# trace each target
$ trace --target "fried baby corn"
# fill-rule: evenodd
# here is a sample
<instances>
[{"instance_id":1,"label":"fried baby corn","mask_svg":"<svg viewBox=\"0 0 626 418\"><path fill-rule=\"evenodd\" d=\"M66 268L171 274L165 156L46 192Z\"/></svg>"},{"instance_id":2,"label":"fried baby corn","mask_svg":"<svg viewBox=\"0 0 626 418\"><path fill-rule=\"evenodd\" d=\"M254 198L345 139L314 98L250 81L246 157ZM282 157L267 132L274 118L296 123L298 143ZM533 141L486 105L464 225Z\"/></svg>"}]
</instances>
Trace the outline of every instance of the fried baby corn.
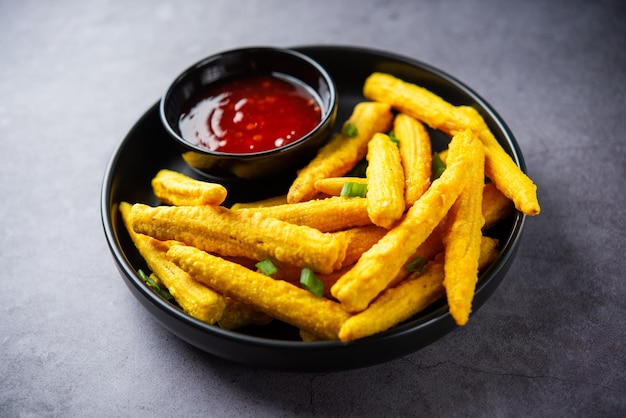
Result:
<instances>
[{"instance_id":1,"label":"fried baby corn","mask_svg":"<svg viewBox=\"0 0 626 418\"><path fill-rule=\"evenodd\" d=\"M444 235L443 240L445 249L444 282L450 313L457 325L465 325L470 315L474 292L478 277L480 246L484 221L482 210L482 200L484 185L484 148L479 147L479 152L471 154L475 159L472 165L472 169L466 173L468 177L467 184L450 210L446 219L447 229Z\"/></svg>"},{"instance_id":2,"label":"fried baby corn","mask_svg":"<svg viewBox=\"0 0 626 418\"><path fill-rule=\"evenodd\" d=\"M237 299L272 317L290 324L324 339L337 339L339 330L349 316L339 304L325 298L318 298L308 291L281 280L275 280L267 276L247 269L239 265L209 254L196 248L187 246L174 246L166 253L172 261L199 281L227 296Z\"/></svg>"},{"instance_id":3,"label":"fried baby corn","mask_svg":"<svg viewBox=\"0 0 626 418\"><path fill-rule=\"evenodd\" d=\"M132 226L135 231L163 240L174 239L210 252L226 256L242 256L258 260L262 260L268 257L302 267L308 267L320 273L329 273L335 269L341 267L345 254L347 243L337 237L306 226L295 225L255 213L242 210L231 210L217 206L166 206L152 207L136 203L132 208Z\"/></svg>"},{"instance_id":4,"label":"fried baby corn","mask_svg":"<svg viewBox=\"0 0 626 418\"><path fill-rule=\"evenodd\" d=\"M432 165L432 149L430 137L424 125L414 118L404 113L401 113L395 116L393 131L396 138L400 141L399 146L400 155L404 172L405 186L405 198L406 206L410 207L426 190L430 186Z\"/></svg>"},{"instance_id":5,"label":"fried baby corn","mask_svg":"<svg viewBox=\"0 0 626 418\"><path fill-rule=\"evenodd\" d=\"M340 329L339 336L342 341L354 340L375 334L386 330L412 317L445 295L445 289L443 285L444 275L444 262L443 257L438 257L427 263L422 273L416 273L395 287L389 288L382 293L367 309L349 318ZM482 237L480 250L480 266L481 270L490 264L497 255L497 239Z\"/></svg>"},{"instance_id":6,"label":"fried baby corn","mask_svg":"<svg viewBox=\"0 0 626 418\"><path fill-rule=\"evenodd\" d=\"M227 195L227 191L225 187L220 184L207 182L194 179L178 172L166 169L162 169L156 175L151 182L154 193L161 202L168 204L183 206L188 205L219 205L223 203Z\"/></svg>"},{"instance_id":7,"label":"fried baby corn","mask_svg":"<svg viewBox=\"0 0 626 418\"><path fill-rule=\"evenodd\" d=\"M213 324L221 318L226 308L226 302L224 297L200 283L196 282L191 276L167 259L166 254L168 250L176 242L172 241L160 241L149 236L137 233L133 230L130 218L132 205L126 202L120 202L119 209L122 219L134 244L152 272L158 277L184 311L193 317L202 321Z\"/></svg>"},{"instance_id":8,"label":"fried baby corn","mask_svg":"<svg viewBox=\"0 0 626 418\"><path fill-rule=\"evenodd\" d=\"M335 283L331 291L334 297L340 301L347 311L356 312L363 310L396 277L400 270L445 216L467 182L466 172L471 169L473 158L467 158L465 155L479 152L480 143L472 132L468 130L453 136L449 146L448 167L444 172L409 210L402 221L392 229L378 242L365 252L353 268Z\"/></svg>"},{"instance_id":9,"label":"fried baby corn","mask_svg":"<svg viewBox=\"0 0 626 418\"><path fill-rule=\"evenodd\" d=\"M294 203L312 199L316 194L315 181L322 178L343 176L365 157L367 150L367 143L375 132L387 132L391 126L393 116L389 104L370 102L361 102L354 107L353 112L344 125L352 127L353 132L347 133L345 128L339 133L333 136L329 142L321 148L315 158L306 166L299 171L287 194L288 203Z\"/></svg>"},{"instance_id":10,"label":"fried baby corn","mask_svg":"<svg viewBox=\"0 0 626 418\"><path fill-rule=\"evenodd\" d=\"M514 203L517 210L527 215L534 216L540 214L540 206L537 199L536 192L537 187L529 177L524 174L514 161L504 150L498 142L480 114L472 107L466 106L462 109L476 120L479 127L477 133L485 148L485 155L486 159L485 168L485 174L491 179L498 189Z\"/></svg>"},{"instance_id":11,"label":"fried baby corn","mask_svg":"<svg viewBox=\"0 0 626 418\"><path fill-rule=\"evenodd\" d=\"M471 129L478 135L485 148L486 164L486 173L501 191L514 202L517 209L528 215L539 215L540 209L536 194L536 185L520 169L497 141L478 112L469 106L454 106L430 91L417 85L406 82L388 74L380 73L373 73L367 78L363 89L364 95L367 99L388 103L397 110L410 115L423 122L435 129L439 129L451 136L464 129Z\"/></svg>"},{"instance_id":12,"label":"fried baby corn","mask_svg":"<svg viewBox=\"0 0 626 418\"><path fill-rule=\"evenodd\" d=\"M369 142L367 155L368 165L366 173L368 186L367 197L367 212L373 224L389 229L402 217L405 208L404 187L404 173L400 158L400 153L396 144L390 140L389 136L382 133L376 133Z\"/></svg>"},{"instance_id":13,"label":"fried baby corn","mask_svg":"<svg viewBox=\"0 0 626 418\"><path fill-rule=\"evenodd\" d=\"M442 297L445 293L442 283L443 277L443 261L429 261L420 276L412 281L408 279L397 286L386 290L366 309L348 319L341 328L339 332L339 339L344 342L361 338L381 332L409 318L427 307Z\"/></svg>"},{"instance_id":14,"label":"fried baby corn","mask_svg":"<svg viewBox=\"0 0 626 418\"><path fill-rule=\"evenodd\" d=\"M400 112L409 115L435 129L439 129L446 133L453 135L460 130L467 129L477 130L479 126L476 120L464 110L449 103L434 93L422 87L405 81L386 73L374 72L366 80L363 87L363 93L366 99L387 103Z\"/></svg>"},{"instance_id":15,"label":"fried baby corn","mask_svg":"<svg viewBox=\"0 0 626 418\"><path fill-rule=\"evenodd\" d=\"M324 199L317 199L296 203L257 208L247 208L234 210L243 214L256 214L276 219L296 225L308 226L323 232L330 232L360 226L370 225L371 221L368 215L366 198L331 197Z\"/></svg>"}]
</instances>

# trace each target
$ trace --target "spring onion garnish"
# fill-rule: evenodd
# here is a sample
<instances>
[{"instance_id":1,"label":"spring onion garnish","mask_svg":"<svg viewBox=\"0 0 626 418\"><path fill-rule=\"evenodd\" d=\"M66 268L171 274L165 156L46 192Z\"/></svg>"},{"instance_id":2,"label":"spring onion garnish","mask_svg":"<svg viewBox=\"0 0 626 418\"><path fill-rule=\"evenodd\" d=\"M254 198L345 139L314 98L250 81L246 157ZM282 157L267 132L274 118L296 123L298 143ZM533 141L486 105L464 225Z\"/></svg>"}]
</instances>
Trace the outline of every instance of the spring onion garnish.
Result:
<instances>
[{"instance_id":1,"label":"spring onion garnish","mask_svg":"<svg viewBox=\"0 0 626 418\"><path fill-rule=\"evenodd\" d=\"M441 158L437 152L433 152L432 161L432 180L438 179L443 173L446 169L446 165Z\"/></svg>"},{"instance_id":2,"label":"spring onion garnish","mask_svg":"<svg viewBox=\"0 0 626 418\"><path fill-rule=\"evenodd\" d=\"M352 182L345 182L340 193L340 197L360 197L365 198L367 191L367 184L363 184Z\"/></svg>"},{"instance_id":3,"label":"spring onion garnish","mask_svg":"<svg viewBox=\"0 0 626 418\"><path fill-rule=\"evenodd\" d=\"M357 136L358 134L358 129L355 124L351 122L347 122L349 123L346 123L343 129L343 133L349 137L353 138Z\"/></svg>"},{"instance_id":4,"label":"spring onion garnish","mask_svg":"<svg viewBox=\"0 0 626 418\"><path fill-rule=\"evenodd\" d=\"M138 274L141 279L156 293L163 298L169 301L173 301L174 299L172 295L166 290L160 287L152 278L145 274L142 270L138 270Z\"/></svg>"},{"instance_id":5,"label":"spring onion garnish","mask_svg":"<svg viewBox=\"0 0 626 418\"><path fill-rule=\"evenodd\" d=\"M300 281L304 288L308 290L313 294L318 297L322 297L324 288L324 283L320 280L319 280L311 269L306 267L301 270Z\"/></svg>"},{"instance_id":6,"label":"spring onion garnish","mask_svg":"<svg viewBox=\"0 0 626 418\"><path fill-rule=\"evenodd\" d=\"M259 269L261 273L267 276L269 276L277 272L278 270L276 266L274 264L271 259L267 258L255 264L255 266Z\"/></svg>"},{"instance_id":7,"label":"spring onion garnish","mask_svg":"<svg viewBox=\"0 0 626 418\"><path fill-rule=\"evenodd\" d=\"M409 262L406 267L409 272L414 273L421 273L425 266L426 262L425 258L421 256L418 256Z\"/></svg>"},{"instance_id":8,"label":"spring onion garnish","mask_svg":"<svg viewBox=\"0 0 626 418\"><path fill-rule=\"evenodd\" d=\"M389 135L390 140L396 144L396 146L400 147L400 139L398 139L395 135L393 131L390 131L388 137Z\"/></svg>"}]
</instances>

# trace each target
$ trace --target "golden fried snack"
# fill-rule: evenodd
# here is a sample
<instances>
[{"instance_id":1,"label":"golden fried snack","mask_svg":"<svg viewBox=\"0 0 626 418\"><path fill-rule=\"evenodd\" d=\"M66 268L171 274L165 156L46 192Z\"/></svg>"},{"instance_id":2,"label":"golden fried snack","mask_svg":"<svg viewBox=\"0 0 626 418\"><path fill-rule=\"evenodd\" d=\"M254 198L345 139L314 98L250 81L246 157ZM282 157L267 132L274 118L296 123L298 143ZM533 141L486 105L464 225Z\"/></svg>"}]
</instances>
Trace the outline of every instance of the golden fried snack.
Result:
<instances>
[{"instance_id":1,"label":"golden fried snack","mask_svg":"<svg viewBox=\"0 0 626 418\"><path fill-rule=\"evenodd\" d=\"M133 229L131 223L131 203L121 202L118 207L125 225L133 242L151 270L161 281L184 311L193 317L211 324L220 320L226 308L226 302L224 297L200 283L196 282L188 273L182 270L167 259L166 254L169 248L177 242L171 241L160 241L149 236L137 233Z\"/></svg>"},{"instance_id":2,"label":"golden fried snack","mask_svg":"<svg viewBox=\"0 0 626 418\"><path fill-rule=\"evenodd\" d=\"M211 324L217 323L221 328L233 329L252 324L264 325L270 322L271 318L234 299L223 296L193 279L190 275L171 262L165 255L171 246L179 243L175 241L160 241L149 236L136 233L131 227L130 217L132 205L126 202L120 202L119 209L124 223L135 245L153 273L149 276L167 289L182 309L192 317Z\"/></svg>"},{"instance_id":3,"label":"golden fried snack","mask_svg":"<svg viewBox=\"0 0 626 418\"><path fill-rule=\"evenodd\" d=\"M315 189L318 193L322 193L329 196L340 196L342 190L345 184L349 182L359 184L367 184L367 179L360 177L330 177L316 180L314 184Z\"/></svg>"},{"instance_id":4,"label":"golden fried snack","mask_svg":"<svg viewBox=\"0 0 626 418\"><path fill-rule=\"evenodd\" d=\"M443 237L445 230L445 220L437 226L428 237L418 248L401 269L396 277L387 287L392 287L408 277L413 269L410 265L418 261L425 263L435 258L440 253L444 251ZM495 245L497 244L497 240L491 238L487 239L484 236L482 242L483 247L487 242L493 244L495 251ZM485 265L491 262L491 260L483 261L481 261L481 265ZM494 216L492 220L497 222L500 218ZM494 252L490 250L485 252L490 254ZM350 249L348 249L346 260L348 257L348 253L350 253Z\"/></svg>"},{"instance_id":5,"label":"golden fried snack","mask_svg":"<svg viewBox=\"0 0 626 418\"><path fill-rule=\"evenodd\" d=\"M475 160L472 165L472 169L466 172L468 179L467 184L450 210L446 219L447 230L444 234L443 240L445 249L444 282L450 313L457 325L465 325L470 315L474 292L478 277L480 246L484 221L482 210L482 199L484 187L484 148L479 146L479 152L473 153Z\"/></svg>"},{"instance_id":6,"label":"golden fried snack","mask_svg":"<svg viewBox=\"0 0 626 418\"><path fill-rule=\"evenodd\" d=\"M386 234L383 238L362 255L354 268L337 281L331 290L333 296L341 302L345 309L351 312L357 312L365 309L372 300L394 280L400 270L445 216L467 182L466 172L471 169L474 159L471 155L480 152L481 144L471 131L467 130L453 136L449 146L448 167L443 173L408 211L403 220Z\"/></svg>"},{"instance_id":7,"label":"golden fried snack","mask_svg":"<svg viewBox=\"0 0 626 418\"><path fill-rule=\"evenodd\" d=\"M287 195L280 195L278 196L272 197L265 199L257 201L249 202L240 202L233 204L230 208L234 210L235 209L253 208L268 207L280 205L287 203Z\"/></svg>"},{"instance_id":8,"label":"golden fried snack","mask_svg":"<svg viewBox=\"0 0 626 418\"><path fill-rule=\"evenodd\" d=\"M306 226L295 225L246 210L231 210L218 206L166 206L152 207L136 203L132 208L132 226L136 232L152 236L161 240L174 239L210 252L226 256L241 256L258 260L262 260L268 257L303 267L308 267L318 272L328 273L341 266L345 255L347 243L340 238Z\"/></svg>"},{"instance_id":9,"label":"golden fried snack","mask_svg":"<svg viewBox=\"0 0 626 418\"><path fill-rule=\"evenodd\" d=\"M430 91L417 85L406 82L388 74L380 73L373 73L366 80L363 91L367 99L388 103L397 110L410 115L423 122L435 129L439 129L448 134L453 135L465 129L471 129L478 135L485 148L486 164L486 174L501 191L514 202L517 209L528 215L539 215L540 209L536 194L536 185L520 169L497 141L478 112L469 106L454 106Z\"/></svg>"},{"instance_id":10,"label":"golden fried snack","mask_svg":"<svg viewBox=\"0 0 626 418\"><path fill-rule=\"evenodd\" d=\"M357 197L353 198L343 197L331 197L326 199L317 199L296 203L257 208L238 209L234 211L244 214L256 214L280 220L291 224L308 226L323 232L330 232L359 226L370 225L371 221L368 215L366 199Z\"/></svg>"},{"instance_id":11,"label":"golden fried snack","mask_svg":"<svg viewBox=\"0 0 626 418\"><path fill-rule=\"evenodd\" d=\"M167 254L170 259L181 268L189 273L199 281L227 296L234 298L272 317L290 324L324 339L337 339L339 329L349 316L337 303L324 298L318 298L308 291L281 280L275 280L269 277L218 257L209 254L196 248L187 246L173 246Z\"/></svg>"},{"instance_id":12,"label":"golden fried snack","mask_svg":"<svg viewBox=\"0 0 626 418\"><path fill-rule=\"evenodd\" d=\"M387 229L373 225L366 226L356 227L336 232L332 234L343 235L347 243L346 255L343 262L344 267L355 263L361 256L361 255L377 242L387 233Z\"/></svg>"},{"instance_id":13,"label":"golden fried snack","mask_svg":"<svg viewBox=\"0 0 626 418\"><path fill-rule=\"evenodd\" d=\"M349 318L340 329L339 338L343 341L347 341L365 337L384 331L412 317L446 294L443 286L444 272L444 264L443 257L437 257L426 264L424 270L420 273L416 273L395 287L389 288L382 293L367 309ZM497 247L497 240L483 236L481 243L480 266L481 270L488 266L498 254Z\"/></svg>"},{"instance_id":14,"label":"golden fried snack","mask_svg":"<svg viewBox=\"0 0 626 418\"><path fill-rule=\"evenodd\" d=\"M346 122L342 131L332 137L330 141L319 150L315 158L306 166L299 171L288 192L287 199L289 203L295 203L312 199L316 194L315 181L322 178L343 176L365 157L367 150L367 143L375 132L387 132L391 125L393 116L389 104L370 102L360 102L354 108L352 114ZM353 128L350 132L346 132L345 126Z\"/></svg>"},{"instance_id":15,"label":"golden fried snack","mask_svg":"<svg viewBox=\"0 0 626 418\"><path fill-rule=\"evenodd\" d=\"M486 230L492 227L512 213L514 208L512 201L506 197L503 193L498 190L492 182L484 185L483 193L482 208L483 215L485 222L482 230Z\"/></svg>"},{"instance_id":16,"label":"golden fried snack","mask_svg":"<svg viewBox=\"0 0 626 418\"><path fill-rule=\"evenodd\" d=\"M527 215L534 216L540 214L540 206L537 199L536 191L537 187L529 177L521 171L521 170L509 155L504 150L498 142L480 114L474 108L464 105L463 110L476 120L479 127L477 132L485 148L485 155L486 159L485 170L486 174L503 194L513 201L517 210Z\"/></svg>"},{"instance_id":17,"label":"golden fried snack","mask_svg":"<svg viewBox=\"0 0 626 418\"><path fill-rule=\"evenodd\" d=\"M404 173L400 158L399 148L385 133L375 133L369 142L367 155L368 165L366 173L368 186L367 197L367 212L373 224L389 229L402 217L405 209L404 186Z\"/></svg>"},{"instance_id":18,"label":"golden fried snack","mask_svg":"<svg viewBox=\"0 0 626 418\"><path fill-rule=\"evenodd\" d=\"M399 148L402 165L404 170L405 186L405 198L406 206L409 207L423 194L430 185L431 180L432 150L431 141L428 132L423 124L414 118L404 113L400 113L395 117L393 130L395 137L400 140Z\"/></svg>"},{"instance_id":19,"label":"golden fried snack","mask_svg":"<svg viewBox=\"0 0 626 418\"><path fill-rule=\"evenodd\" d=\"M220 205L226 199L227 191L225 187L220 184L207 182L194 179L178 172L166 169L162 169L156 175L151 182L154 193L158 199L164 203L176 205Z\"/></svg>"},{"instance_id":20,"label":"golden fried snack","mask_svg":"<svg viewBox=\"0 0 626 418\"><path fill-rule=\"evenodd\" d=\"M340 341L349 341L372 335L388 329L420 312L434 302L441 298L445 293L442 283L443 277L443 261L429 261L421 273L416 279L403 281L398 286L387 289L365 310L351 317L344 323L339 332Z\"/></svg>"},{"instance_id":21,"label":"golden fried snack","mask_svg":"<svg viewBox=\"0 0 626 418\"><path fill-rule=\"evenodd\" d=\"M444 251L443 237L445 220L437 226L429 236L418 248L388 287L391 287L403 280L410 275L409 263L410 264L418 259L427 262L434 258L439 253ZM505 217L509 215L513 209L512 202L498 191L492 184L485 185L483 199L483 217L487 218L482 230L485 230L494 225ZM347 260L350 253L350 243L345 260ZM508 211L504 206L508 201ZM498 243L494 239L489 242ZM349 264L344 261L344 265ZM483 246L485 241L483 238ZM488 218L489 224L487 222Z\"/></svg>"},{"instance_id":22,"label":"golden fried snack","mask_svg":"<svg viewBox=\"0 0 626 418\"><path fill-rule=\"evenodd\" d=\"M390 104L394 109L411 116L435 129L439 129L449 134L453 135L461 130L467 129L478 130L478 121L462 109L452 105L436 94L415 84L409 83L386 73L374 72L366 79L363 89L363 94L367 99Z\"/></svg>"}]
</instances>

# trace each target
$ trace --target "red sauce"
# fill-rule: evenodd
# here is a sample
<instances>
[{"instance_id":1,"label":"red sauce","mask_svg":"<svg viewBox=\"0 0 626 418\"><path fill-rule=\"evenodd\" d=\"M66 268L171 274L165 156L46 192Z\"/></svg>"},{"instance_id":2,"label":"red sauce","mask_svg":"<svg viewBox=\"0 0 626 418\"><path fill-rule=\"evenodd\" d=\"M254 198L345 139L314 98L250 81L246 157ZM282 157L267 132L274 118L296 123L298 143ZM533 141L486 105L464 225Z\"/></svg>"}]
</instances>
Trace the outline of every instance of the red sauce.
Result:
<instances>
[{"instance_id":1,"label":"red sauce","mask_svg":"<svg viewBox=\"0 0 626 418\"><path fill-rule=\"evenodd\" d=\"M281 147L298 140L315 128L321 119L321 109L315 98L304 86L286 78L268 74L229 79L210 87L188 106L179 121L179 128L184 139L196 145L218 152L243 154L269 150Z\"/></svg>"}]
</instances>

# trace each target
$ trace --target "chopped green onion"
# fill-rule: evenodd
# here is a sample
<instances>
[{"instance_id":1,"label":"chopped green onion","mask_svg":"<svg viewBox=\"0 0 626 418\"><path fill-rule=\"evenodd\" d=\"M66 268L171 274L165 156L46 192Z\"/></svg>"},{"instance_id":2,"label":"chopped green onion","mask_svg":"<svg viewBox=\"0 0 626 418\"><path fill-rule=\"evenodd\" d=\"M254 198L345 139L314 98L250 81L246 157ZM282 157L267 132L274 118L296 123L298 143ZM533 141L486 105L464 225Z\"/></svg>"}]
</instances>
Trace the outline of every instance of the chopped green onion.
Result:
<instances>
[{"instance_id":1,"label":"chopped green onion","mask_svg":"<svg viewBox=\"0 0 626 418\"><path fill-rule=\"evenodd\" d=\"M356 137L358 134L358 129L355 124L351 122L347 122L349 123L346 123L343 129L343 133L349 137Z\"/></svg>"},{"instance_id":2,"label":"chopped green onion","mask_svg":"<svg viewBox=\"0 0 626 418\"><path fill-rule=\"evenodd\" d=\"M425 258L421 256L418 256L409 262L406 267L409 272L414 273L421 273L425 266L426 262Z\"/></svg>"},{"instance_id":3,"label":"chopped green onion","mask_svg":"<svg viewBox=\"0 0 626 418\"><path fill-rule=\"evenodd\" d=\"M309 268L304 268L301 270L300 281L304 288L308 290L313 294L318 297L322 297L324 288L324 283L316 277L313 271Z\"/></svg>"},{"instance_id":4,"label":"chopped green onion","mask_svg":"<svg viewBox=\"0 0 626 418\"><path fill-rule=\"evenodd\" d=\"M441 158L437 152L433 152L432 161L432 180L438 179L443 173L446 169L446 165Z\"/></svg>"},{"instance_id":5,"label":"chopped green onion","mask_svg":"<svg viewBox=\"0 0 626 418\"><path fill-rule=\"evenodd\" d=\"M340 193L340 197L360 197L365 198L367 191L367 184L363 184L352 182L345 182Z\"/></svg>"},{"instance_id":6,"label":"chopped green onion","mask_svg":"<svg viewBox=\"0 0 626 418\"><path fill-rule=\"evenodd\" d=\"M142 270L138 270L139 277L156 293L163 298L169 301L173 301L174 299L172 295L166 290L160 287L152 278L145 274Z\"/></svg>"},{"instance_id":7,"label":"chopped green onion","mask_svg":"<svg viewBox=\"0 0 626 418\"><path fill-rule=\"evenodd\" d=\"M396 146L400 147L400 139L396 137L394 132L392 131L390 131L388 137L389 135L390 140L396 144Z\"/></svg>"},{"instance_id":8,"label":"chopped green onion","mask_svg":"<svg viewBox=\"0 0 626 418\"><path fill-rule=\"evenodd\" d=\"M276 266L274 264L271 259L267 258L255 264L255 266L259 269L261 273L267 276L269 276L277 272L278 270Z\"/></svg>"}]
</instances>

